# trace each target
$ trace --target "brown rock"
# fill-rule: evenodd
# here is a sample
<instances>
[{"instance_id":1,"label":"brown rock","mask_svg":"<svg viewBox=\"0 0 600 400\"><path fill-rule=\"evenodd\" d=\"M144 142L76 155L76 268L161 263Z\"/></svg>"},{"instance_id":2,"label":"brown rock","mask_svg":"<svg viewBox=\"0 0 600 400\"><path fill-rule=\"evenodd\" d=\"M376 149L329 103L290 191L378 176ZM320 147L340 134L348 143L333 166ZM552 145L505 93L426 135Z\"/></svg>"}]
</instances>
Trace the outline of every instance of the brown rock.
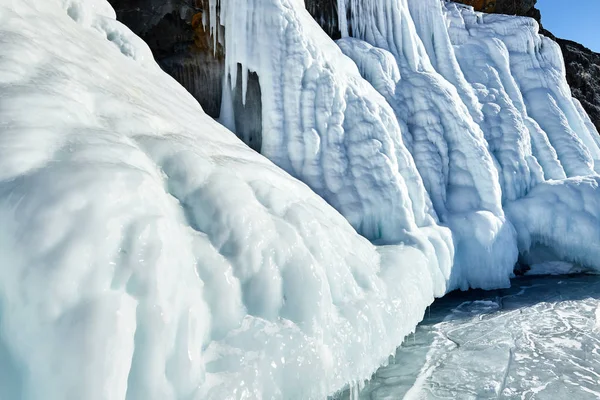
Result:
<instances>
[{"instance_id":1,"label":"brown rock","mask_svg":"<svg viewBox=\"0 0 600 400\"><path fill-rule=\"evenodd\" d=\"M305 5L307 10L319 24L326 33L335 40L341 38L341 33L340 31L338 13L339 13L337 0L305 0Z\"/></svg>"},{"instance_id":2,"label":"brown rock","mask_svg":"<svg viewBox=\"0 0 600 400\"><path fill-rule=\"evenodd\" d=\"M474 9L478 11L482 11L490 13L495 11L496 5L496 0L458 0L457 2L465 4L474 7Z\"/></svg>"}]
</instances>

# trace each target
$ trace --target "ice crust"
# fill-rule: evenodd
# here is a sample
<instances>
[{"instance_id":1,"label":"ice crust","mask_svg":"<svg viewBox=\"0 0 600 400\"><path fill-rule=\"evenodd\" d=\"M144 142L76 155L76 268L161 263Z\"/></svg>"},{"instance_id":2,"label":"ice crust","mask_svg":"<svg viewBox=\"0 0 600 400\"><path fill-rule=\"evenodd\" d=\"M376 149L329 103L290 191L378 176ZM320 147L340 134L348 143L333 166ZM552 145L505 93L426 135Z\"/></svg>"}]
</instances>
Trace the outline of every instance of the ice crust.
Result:
<instances>
[{"instance_id":1,"label":"ice crust","mask_svg":"<svg viewBox=\"0 0 600 400\"><path fill-rule=\"evenodd\" d=\"M433 299L455 288L507 286L517 257L579 263L600 270L600 256L593 244L600 240L598 136L581 105L572 99L562 71L559 48L537 34L537 25L528 19L482 15L469 8L432 0L339 0L352 18L340 21L345 37L336 45L309 16L301 0L210 0L212 31L224 33L227 70L235 83L240 63L244 90L249 70L259 75L262 97L262 155L257 154L205 114L195 100L156 65L147 46L118 21L106 0L0 0L0 251L0 399L131 399L322 398L369 376L414 328ZM222 109L231 116L233 108L225 99Z\"/></svg>"}]
</instances>

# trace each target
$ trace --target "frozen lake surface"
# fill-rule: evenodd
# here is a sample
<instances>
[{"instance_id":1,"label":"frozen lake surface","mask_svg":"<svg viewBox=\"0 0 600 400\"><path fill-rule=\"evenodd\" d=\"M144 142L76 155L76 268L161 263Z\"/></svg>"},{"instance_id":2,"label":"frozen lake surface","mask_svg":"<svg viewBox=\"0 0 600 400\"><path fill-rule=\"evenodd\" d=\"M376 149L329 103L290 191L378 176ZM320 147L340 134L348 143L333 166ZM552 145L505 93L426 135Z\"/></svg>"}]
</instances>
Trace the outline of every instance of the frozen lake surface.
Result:
<instances>
[{"instance_id":1,"label":"frozen lake surface","mask_svg":"<svg viewBox=\"0 0 600 400\"><path fill-rule=\"evenodd\" d=\"M512 288L487 292L477 291L453 293L435 302L414 334L408 337L388 366L379 369L359 393L345 393L344 397L358 397L362 399L479 399L497 398L534 399L599 399L600 393L600 276L579 275L555 277L525 277L514 280Z\"/></svg>"}]
</instances>

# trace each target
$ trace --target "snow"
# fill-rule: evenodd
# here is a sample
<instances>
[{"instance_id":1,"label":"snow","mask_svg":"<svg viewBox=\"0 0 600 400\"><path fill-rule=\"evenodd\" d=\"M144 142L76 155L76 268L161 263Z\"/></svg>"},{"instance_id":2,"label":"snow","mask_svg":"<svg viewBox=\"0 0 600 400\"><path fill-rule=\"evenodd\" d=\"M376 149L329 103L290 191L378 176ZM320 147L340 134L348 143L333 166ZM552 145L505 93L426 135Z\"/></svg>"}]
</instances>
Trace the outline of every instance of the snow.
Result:
<instances>
[{"instance_id":1,"label":"snow","mask_svg":"<svg viewBox=\"0 0 600 400\"><path fill-rule=\"evenodd\" d=\"M348 385L354 387L385 362L403 338L413 330L434 298L454 289L507 287L517 259L539 262L569 262L600 270L597 243L600 239L599 138L581 105L570 97L558 48L536 33L537 25L526 19L483 15L468 8L431 0L339 0L338 7L350 10L350 21L340 21L345 37L335 44L311 18L300 0L210 0L212 32L225 44L228 78L224 79L221 123L227 126L239 116L230 103L240 64L244 96L250 71L258 74L262 98L262 156L204 113L193 97L157 67L147 46L118 21L106 0L0 0L0 372L0 398L47 399L128 399L323 398Z\"/></svg>"}]
</instances>

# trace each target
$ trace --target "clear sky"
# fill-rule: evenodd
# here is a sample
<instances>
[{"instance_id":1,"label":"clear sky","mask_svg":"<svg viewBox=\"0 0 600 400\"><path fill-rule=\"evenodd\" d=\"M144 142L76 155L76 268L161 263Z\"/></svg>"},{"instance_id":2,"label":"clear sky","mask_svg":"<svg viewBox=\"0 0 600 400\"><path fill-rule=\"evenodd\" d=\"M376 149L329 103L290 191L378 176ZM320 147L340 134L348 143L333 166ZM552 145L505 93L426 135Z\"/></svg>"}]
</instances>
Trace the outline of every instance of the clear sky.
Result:
<instances>
[{"instance_id":1,"label":"clear sky","mask_svg":"<svg viewBox=\"0 0 600 400\"><path fill-rule=\"evenodd\" d=\"M571 40L578 42L595 51L600 53L600 0L538 0L536 7L541 10L542 16L542 22L545 28L558 37Z\"/></svg>"}]
</instances>

